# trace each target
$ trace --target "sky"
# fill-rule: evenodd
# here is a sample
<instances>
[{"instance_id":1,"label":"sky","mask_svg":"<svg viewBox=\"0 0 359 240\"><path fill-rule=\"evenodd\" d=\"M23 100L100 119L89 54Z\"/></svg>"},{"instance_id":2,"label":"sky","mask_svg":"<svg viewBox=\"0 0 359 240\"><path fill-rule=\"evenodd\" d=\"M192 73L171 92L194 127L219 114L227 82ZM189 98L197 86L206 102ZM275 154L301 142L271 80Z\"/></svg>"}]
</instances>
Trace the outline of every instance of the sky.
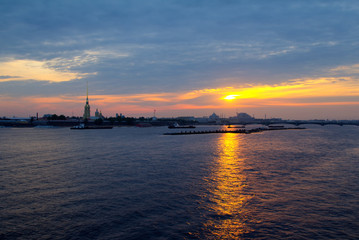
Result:
<instances>
[{"instance_id":1,"label":"sky","mask_svg":"<svg viewBox=\"0 0 359 240\"><path fill-rule=\"evenodd\" d=\"M225 117L235 116L238 112L245 112L257 118L279 117L285 119L359 119L359 2L347 0L291 0L138 0L0 0L0 116L21 117L49 114L82 116L85 104L87 83L92 116L97 108L107 117L122 113L130 117L152 117L156 109L156 117L208 116L213 113Z\"/></svg>"}]
</instances>

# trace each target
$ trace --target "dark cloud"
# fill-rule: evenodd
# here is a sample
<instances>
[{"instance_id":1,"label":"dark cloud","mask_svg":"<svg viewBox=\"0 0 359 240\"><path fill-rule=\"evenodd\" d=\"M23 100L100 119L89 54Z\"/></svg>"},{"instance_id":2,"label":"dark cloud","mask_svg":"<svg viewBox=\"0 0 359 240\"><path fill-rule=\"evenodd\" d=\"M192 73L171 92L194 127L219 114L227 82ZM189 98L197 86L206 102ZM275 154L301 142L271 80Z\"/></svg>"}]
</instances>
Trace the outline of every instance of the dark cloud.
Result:
<instances>
[{"instance_id":1,"label":"dark cloud","mask_svg":"<svg viewBox=\"0 0 359 240\"><path fill-rule=\"evenodd\" d=\"M154 0L150 1L128 0L74 1L70 0L54 1L40 0L36 1L2 0L0 4L0 53L2 57L43 61L50 61L49 66L60 71L70 71L82 73L98 73L81 80L67 82L62 84L73 87L56 88L48 92L72 91L88 80L95 88L110 94L130 92L146 92L178 89L182 90L219 86L223 83L230 85L241 84L255 81L273 83L285 79L320 74L339 65L354 64L358 62L358 47L355 43L358 38L359 4L355 1L184 1ZM31 90L36 93L51 89L54 85L39 84L42 86Z\"/></svg>"}]
</instances>

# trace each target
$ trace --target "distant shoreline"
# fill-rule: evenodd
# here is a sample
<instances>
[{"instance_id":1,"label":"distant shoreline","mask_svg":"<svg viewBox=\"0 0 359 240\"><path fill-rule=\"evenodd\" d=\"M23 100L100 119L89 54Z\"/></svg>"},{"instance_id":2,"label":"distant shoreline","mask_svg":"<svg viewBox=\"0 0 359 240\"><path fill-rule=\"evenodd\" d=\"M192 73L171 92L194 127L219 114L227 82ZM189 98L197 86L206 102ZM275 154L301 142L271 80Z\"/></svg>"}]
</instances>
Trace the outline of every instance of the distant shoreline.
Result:
<instances>
[{"instance_id":1,"label":"distant shoreline","mask_svg":"<svg viewBox=\"0 0 359 240\"><path fill-rule=\"evenodd\" d=\"M179 121L175 119L159 119L154 121L149 120L135 119L134 118L130 121L113 121L106 119L102 120L100 124L95 120L91 120L86 123L86 125L91 126L110 126L114 127L119 126L137 126L141 127L164 126L168 126L178 121L181 125L189 125L202 126L215 125L228 126L228 128L243 128L249 125L261 125L265 126L278 125L291 125L295 126L306 125L310 124L313 125L319 125L323 126L328 125L336 125L341 126L348 125L359 126L359 120L289 120L276 121L266 120L261 121L237 122L223 122L219 123L213 122L209 122L205 123L192 121ZM0 126L5 127L23 128L40 127L72 127L84 122L79 119L55 120L28 120L0 119Z\"/></svg>"}]
</instances>

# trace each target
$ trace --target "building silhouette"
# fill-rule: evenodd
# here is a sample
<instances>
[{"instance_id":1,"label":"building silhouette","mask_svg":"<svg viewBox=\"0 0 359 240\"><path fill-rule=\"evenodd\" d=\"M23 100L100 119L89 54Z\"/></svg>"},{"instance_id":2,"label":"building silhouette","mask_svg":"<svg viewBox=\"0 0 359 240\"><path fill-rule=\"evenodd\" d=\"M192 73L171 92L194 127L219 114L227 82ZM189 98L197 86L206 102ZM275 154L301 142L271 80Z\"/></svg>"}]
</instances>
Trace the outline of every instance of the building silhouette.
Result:
<instances>
[{"instance_id":1,"label":"building silhouette","mask_svg":"<svg viewBox=\"0 0 359 240\"><path fill-rule=\"evenodd\" d=\"M101 111L99 111L96 107L95 117L96 119L103 118L104 118Z\"/></svg>"}]
</instances>

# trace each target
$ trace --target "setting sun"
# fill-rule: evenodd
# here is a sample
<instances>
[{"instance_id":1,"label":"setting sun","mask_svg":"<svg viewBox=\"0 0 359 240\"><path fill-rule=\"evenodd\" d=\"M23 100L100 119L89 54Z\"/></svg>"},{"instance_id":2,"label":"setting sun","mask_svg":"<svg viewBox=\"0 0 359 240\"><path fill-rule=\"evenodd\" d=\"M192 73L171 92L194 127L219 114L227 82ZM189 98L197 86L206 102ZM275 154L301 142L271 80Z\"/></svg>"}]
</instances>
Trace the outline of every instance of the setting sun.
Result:
<instances>
[{"instance_id":1,"label":"setting sun","mask_svg":"<svg viewBox=\"0 0 359 240\"><path fill-rule=\"evenodd\" d=\"M223 98L226 100L230 100L228 101L236 99L239 95L229 95Z\"/></svg>"}]
</instances>

